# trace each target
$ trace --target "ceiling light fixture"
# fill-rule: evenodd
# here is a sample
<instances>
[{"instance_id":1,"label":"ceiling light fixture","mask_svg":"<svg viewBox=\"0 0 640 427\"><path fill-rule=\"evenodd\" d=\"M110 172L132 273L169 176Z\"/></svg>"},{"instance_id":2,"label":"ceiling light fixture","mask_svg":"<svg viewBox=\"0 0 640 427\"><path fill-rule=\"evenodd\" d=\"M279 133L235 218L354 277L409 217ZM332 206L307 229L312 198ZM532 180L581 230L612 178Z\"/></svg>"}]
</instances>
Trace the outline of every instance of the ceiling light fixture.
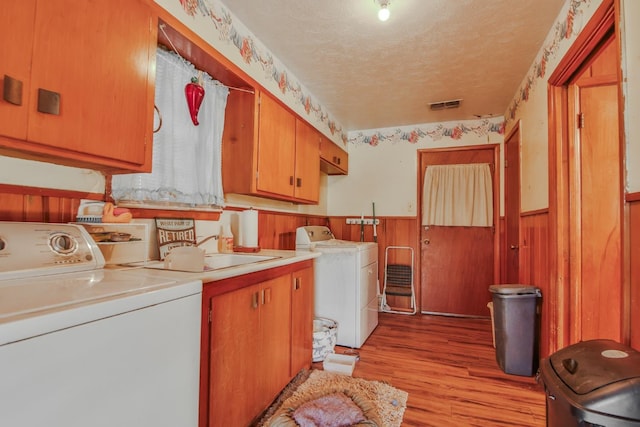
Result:
<instances>
[{"instance_id":1,"label":"ceiling light fixture","mask_svg":"<svg viewBox=\"0 0 640 427\"><path fill-rule=\"evenodd\" d=\"M390 15L390 12L388 8L390 1L388 0L376 0L379 5L380 5L380 9L378 12L378 16L379 20L384 22L388 20Z\"/></svg>"}]
</instances>

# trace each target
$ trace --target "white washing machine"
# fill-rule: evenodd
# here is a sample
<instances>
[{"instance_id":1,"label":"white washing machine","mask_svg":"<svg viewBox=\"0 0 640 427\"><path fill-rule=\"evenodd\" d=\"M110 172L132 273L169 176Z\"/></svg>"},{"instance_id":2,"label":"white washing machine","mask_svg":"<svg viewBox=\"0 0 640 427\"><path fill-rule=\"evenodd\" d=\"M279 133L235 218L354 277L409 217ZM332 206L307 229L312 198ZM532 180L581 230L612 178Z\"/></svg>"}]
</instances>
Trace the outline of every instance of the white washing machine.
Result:
<instances>
[{"instance_id":1,"label":"white washing machine","mask_svg":"<svg viewBox=\"0 0 640 427\"><path fill-rule=\"evenodd\" d=\"M347 241L336 239L328 228L323 226L306 226L297 228L296 241L296 249L322 252L321 256L315 259L314 278L315 296L315 317L327 318L338 322L337 345L355 348L360 348L376 327L378 323L378 298L377 294L378 256L378 243Z\"/></svg>"},{"instance_id":2,"label":"white washing machine","mask_svg":"<svg viewBox=\"0 0 640 427\"><path fill-rule=\"evenodd\" d=\"M141 269L121 271L103 269L104 261L102 254L87 232L79 225L0 222L0 426L45 427L151 427L198 426L201 305L202 282L198 281L178 281L160 277Z\"/></svg>"}]
</instances>

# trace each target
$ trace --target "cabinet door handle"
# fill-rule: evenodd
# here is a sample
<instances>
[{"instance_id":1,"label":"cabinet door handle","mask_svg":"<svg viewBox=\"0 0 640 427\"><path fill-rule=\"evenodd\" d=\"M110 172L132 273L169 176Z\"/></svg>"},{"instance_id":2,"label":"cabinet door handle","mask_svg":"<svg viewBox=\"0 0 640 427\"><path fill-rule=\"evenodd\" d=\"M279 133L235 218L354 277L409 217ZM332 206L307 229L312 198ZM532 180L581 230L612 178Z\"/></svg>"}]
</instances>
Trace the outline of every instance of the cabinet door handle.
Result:
<instances>
[{"instance_id":1,"label":"cabinet door handle","mask_svg":"<svg viewBox=\"0 0 640 427\"><path fill-rule=\"evenodd\" d=\"M299 290L300 288L300 278L296 277L295 279L294 277L294 290Z\"/></svg>"},{"instance_id":2,"label":"cabinet door handle","mask_svg":"<svg viewBox=\"0 0 640 427\"><path fill-rule=\"evenodd\" d=\"M302 180L301 178L297 178L296 181L296 185L297 187L301 187L302 185Z\"/></svg>"},{"instance_id":3,"label":"cabinet door handle","mask_svg":"<svg viewBox=\"0 0 640 427\"><path fill-rule=\"evenodd\" d=\"M60 115L60 95L59 93L40 88L38 90L38 104L37 111L48 114L56 115Z\"/></svg>"},{"instance_id":4,"label":"cabinet door handle","mask_svg":"<svg viewBox=\"0 0 640 427\"><path fill-rule=\"evenodd\" d=\"M253 309L257 309L259 304L259 292L256 292L252 294L252 307Z\"/></svg>"},{"instance_id":5,"label":"cabinet door handle","mask_svg":"<svg viewBox=\"0 0 640 427\"><path fill-rule=\"evenodd\" d=\"M271 288L266 288L262 290L262 305L269 304L271 301Z\"/></svg>"},{"instance_id":6,"label":"cabinet door handle","mask_svg":"<svg viewBox=\"0 0 640 427\"><path fill-rule=\"evenodd\" d=\"M21 106L22 104L22 98L23 82L20 80L11 77L5 74L3 81L3 100L14 105Z\"/></svg>"},{"instance_id":7,"label":"cabinet door handle","mask_svg":"<svg viewBox=\"0 0 640 427\"><path fill-rule=\"evenodd\" d=\"M294 185L294 177L292 176L290 176L289 185Z\"/></svg>"}]
</instances>

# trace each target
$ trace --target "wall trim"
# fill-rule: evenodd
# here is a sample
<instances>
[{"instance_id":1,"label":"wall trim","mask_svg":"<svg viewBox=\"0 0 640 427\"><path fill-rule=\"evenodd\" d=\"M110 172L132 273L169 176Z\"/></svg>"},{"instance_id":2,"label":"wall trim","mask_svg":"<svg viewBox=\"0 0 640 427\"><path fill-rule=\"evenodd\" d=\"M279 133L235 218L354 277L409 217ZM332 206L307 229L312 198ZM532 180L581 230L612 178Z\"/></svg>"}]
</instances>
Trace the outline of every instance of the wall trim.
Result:
<instances>
[{"instance_id":1,"label":"wall trim","mask_svg":"<svg viewBox=\"0 0 640 427\"><path fill-rule=\"evenodd\" d=\"M523 217L539 215L547 214L549 213L549 209L548 208L544 208L542 209L532 210L524 212L521 212L520 216L521 218Z\"/></svg>"},{"instance_id":2,"label":"wall trim","mask_svg":"<svg viewBox=\"0 0 640 427\"><path fill-rule=\"evenodd\" d=\"M628 202L640 202L640 192L635 192L633 193L627 193L625 196L625 201Z\"/></svg>"},{"instance_id":3,"label":"wall trim","mask_svg":"<svg viewBox=\"0 0 640 427\"><path fill-rule=\"evenodd\" d=\"M70 190L35 187L7 184L0 184L0 193L30 195L35 195L53 197L81 199L100 200L104 200L104 195L100 193L92 193Z\"/></svg>"}]
</instances>

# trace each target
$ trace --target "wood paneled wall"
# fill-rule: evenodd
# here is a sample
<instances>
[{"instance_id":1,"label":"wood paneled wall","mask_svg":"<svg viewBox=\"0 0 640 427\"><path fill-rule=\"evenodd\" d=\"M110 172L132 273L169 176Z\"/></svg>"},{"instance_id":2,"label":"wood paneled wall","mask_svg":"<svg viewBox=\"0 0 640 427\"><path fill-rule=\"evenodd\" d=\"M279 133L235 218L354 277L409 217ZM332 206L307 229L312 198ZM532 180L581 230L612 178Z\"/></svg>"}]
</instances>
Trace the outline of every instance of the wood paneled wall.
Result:
<instances>
[{"instance_id":1,"label":"wood paneled wall","mask_svg":"<svg viewBox=\"0 0 640 427\"><path fill-rule=\"evenodd\" d=\"M392 246L409 247L413 249L414 263L413 279L416 296L416 301L420 301L420 249L418 239L418 222L417 217L381 217L377 226L378 260L378 269L379 287L381 292L384 285L385 269L385 251L387 247ZM345 240L360 241L361 237L360 225L346 225L346 217L329 217L329 225L336 238ZM387 301L391 307L409 310L411 306L410 298L402 296L388 296ZM389 252L389 263L394 263L410 265L410 251ZM373 242L373 225L364 225L364 242Z\"/></svg>"},{"instance_id":2,"label":"wood paneled wall","mask_svg":"<svg viewBox=\"0 0 640 427\"><path fill-rule=\"evenodd\" d=\"M549 244L548 210L521 213L520 224L519 275L521 283L538 287L542 294L542 303L540 321L540 356L544 357L550 354L551 350L550 343L550 336L553 329L552 323L551 310L554 300L549 281L549 265L547 256Z\"/></svg>"},{"instance_id":3,"label":"wood paneled wall","mask_svg":"<svg viewBox=\"0 0 640 427\"><path fill-rule=\"evenodd\" d=\"M547 210L522 213L521 218L520 274L521 282L539 287L543 296L541 319L541 332L540 355L544 357L557 349L557 336L558 321L554 317L558 310L555 292L549 272L549 260L547 255L549 246L549 216ZM74 220L81 199L104 200L101 194L46 189L0 184L0 221L69 222ZM297 227L305 225L328 225L339 239L360 241L360 225L346 225L346 217L328 217L289 213L261 211L259 218L259 243L261 248L295 250L295 234ZM627 203L629 223L628 237L629 253L629 287L626 293L628 320L620 319L629 324L629 337L631 346L640 350L640 193L627 194ZM379 269L380 287L383 287L385 250L389 246L407 246L413 248L415 259L414 280L418 302L420 298L419 274L420 264L420 250L417 217L381 217L377 230L377 240L379 247ZM373 242L373 226L365 226L364 241ZM408 307L408 300L398 299L392 302L399 307ZM505 250L501 246L501 260ZM408 260L392 260L396 262L408 262Z\"/></svg>"},{"instance_id":4,"label":"wood paneled wall","mask_svg":"<svg viewBox=\"0 0 640 427\"><path fill-rule=\"evenodd\" d=\"M296 229L301 226L312 225L328 225L328 221L327 217L310 216L299 214L260 211L258 227L259 231L258 243L261 248L268 249L295 250L296 236Z\"/></svg>"},{"instance_id":5,"label":"wood paneled wall","mask_svg":"<svg viewBox=\"0 0 640 427\"><path fill-rule=\"evenodd\" d=\"M32 187L17 186L0 184L0 221L17 221L62 223L75 221L78 208L82 199L102 200L102 194L76 192L72 191L43 189Z\"/></svg>"},{"instance_id":6,"label":"wood paneled wall","mask_svg":"<svg viewBox=\"0 0 640 427\"><path fill-rule=\"evenodd\" d=\"M640 192L627 196L629 215L629 236L630 280L629 303L630 345L635 349L640 350Z\"/></svg>"}]
</instances>

